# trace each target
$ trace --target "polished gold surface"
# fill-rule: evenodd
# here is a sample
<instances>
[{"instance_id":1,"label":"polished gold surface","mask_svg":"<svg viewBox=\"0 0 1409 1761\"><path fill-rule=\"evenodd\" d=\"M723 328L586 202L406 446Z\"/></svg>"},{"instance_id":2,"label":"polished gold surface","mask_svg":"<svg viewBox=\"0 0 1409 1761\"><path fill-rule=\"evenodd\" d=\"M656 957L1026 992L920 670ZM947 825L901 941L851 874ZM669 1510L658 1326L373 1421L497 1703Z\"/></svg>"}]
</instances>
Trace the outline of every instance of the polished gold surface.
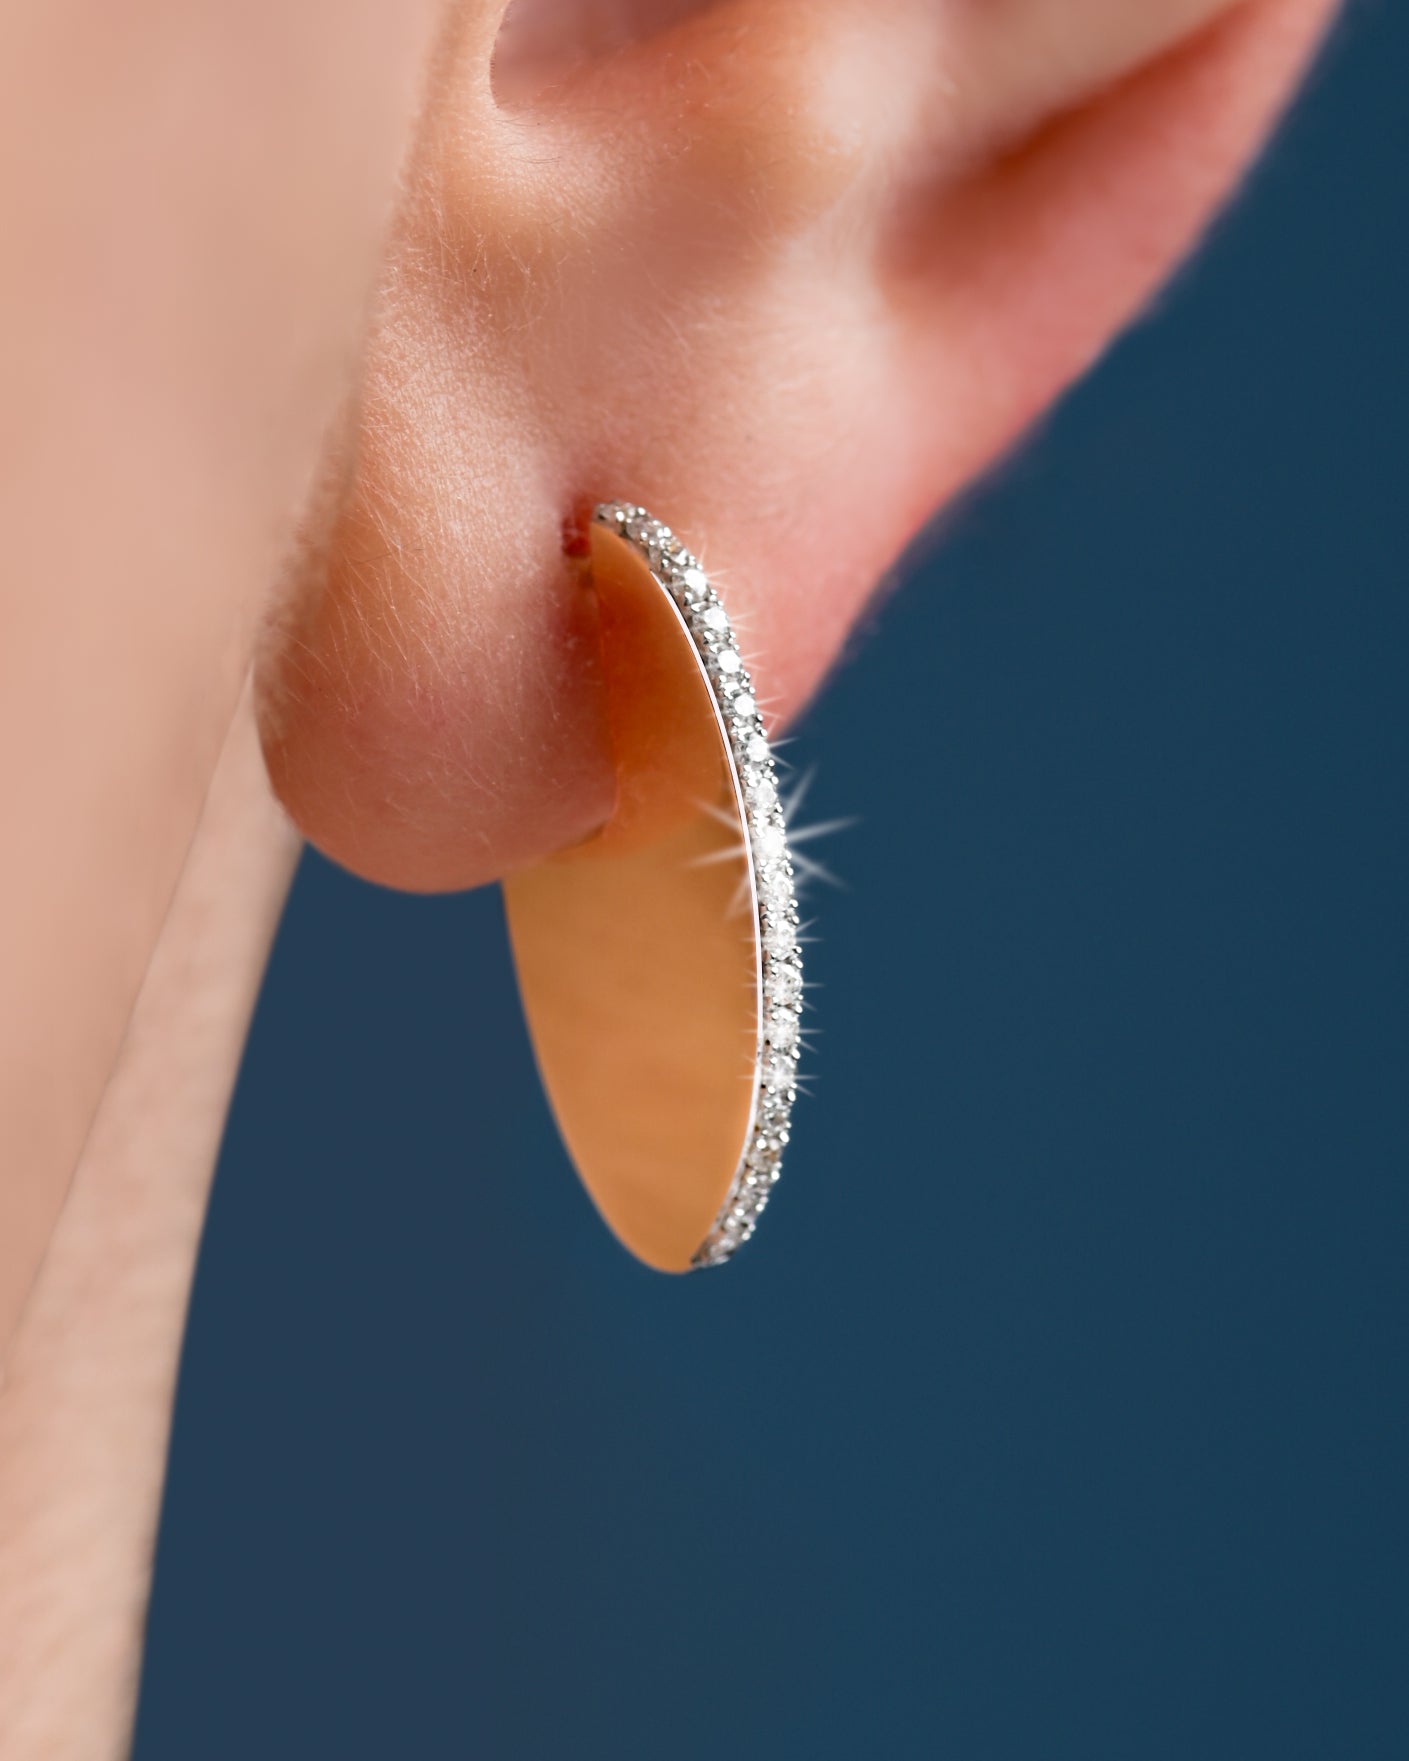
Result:
<instances>
[{"instance_id":1,"label":"polished gold surface","mask_svg":"<svg viewBox=\"0 0 1409 1761\"><path fill-rule=\"evenodd\" d=\"M563 1139L598 1209L622 1242L646 1263L663 1271L687 1271L729 1191L754 1119L761 1012L757 915L738 784L723 726L693 642L673 601L635 551L615 533L591 527L591 588L598 593L607 691L618 778L617 812L601 835L505 881L504 895L523 1002L540 1069Z\"/></svg>"}]
</instances>

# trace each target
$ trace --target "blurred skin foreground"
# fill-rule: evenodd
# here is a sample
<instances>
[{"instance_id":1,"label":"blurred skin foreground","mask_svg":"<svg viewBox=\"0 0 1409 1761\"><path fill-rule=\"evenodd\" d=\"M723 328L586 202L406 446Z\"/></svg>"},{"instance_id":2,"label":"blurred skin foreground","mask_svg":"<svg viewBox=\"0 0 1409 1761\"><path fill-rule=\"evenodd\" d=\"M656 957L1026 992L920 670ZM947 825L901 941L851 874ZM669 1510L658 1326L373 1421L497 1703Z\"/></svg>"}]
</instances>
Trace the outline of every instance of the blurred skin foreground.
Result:
<instances>
[{"instance_id":1,"label":"blurred skin foreground","mask_svg":"<svg viewBox=\"0 0 1409 1761\"><path fill-rule=\"evenodd\" d=\"M271 803L259 751L297 828L366 877L413 889L480 884L591 831L614 801L594 625L558 554L562 515L580 496L636 499L684 533L720 580L778 718L813 692L874 584L934 509L999 452L1096 355L1187 248L1266 134L1327 21L1328 0L671 0L514 6L422 0L53 2L9 22L0 61L0 358L5 574L0 594L0 1350L0 1748L7 1760L119 1754L126 1741L176 1354L207 1182L243 1036L297 843Z\"/></svg>"}]
</instances>

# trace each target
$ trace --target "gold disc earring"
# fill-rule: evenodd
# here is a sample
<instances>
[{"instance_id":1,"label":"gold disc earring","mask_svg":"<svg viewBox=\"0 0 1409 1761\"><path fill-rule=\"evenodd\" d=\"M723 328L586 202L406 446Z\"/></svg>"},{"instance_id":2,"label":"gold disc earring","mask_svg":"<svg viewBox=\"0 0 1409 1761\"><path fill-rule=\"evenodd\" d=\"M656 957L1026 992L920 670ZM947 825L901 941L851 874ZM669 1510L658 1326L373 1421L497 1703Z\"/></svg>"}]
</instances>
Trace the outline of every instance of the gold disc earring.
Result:
<instances>
[{"instance_id":1,"label":"gold disc earring","mask_svg":"<svg viewBox=\"0 0 1409 1761\"><path fill-rule=\"evenodd\" d=\"M636 506L607 502L593 511L582 546L599 603L607 703L618 781L616 812L601 834L504 881L506 909L522 1000L541 1075L566 1147L602 1217L629 1250L656 1269L676 1272L724 1263L752 1233L778 1175L795 1097L803 985L794 876L775 765L752 683L727 613L699 562L667 527Z\"/></svg>"}]
</instances>

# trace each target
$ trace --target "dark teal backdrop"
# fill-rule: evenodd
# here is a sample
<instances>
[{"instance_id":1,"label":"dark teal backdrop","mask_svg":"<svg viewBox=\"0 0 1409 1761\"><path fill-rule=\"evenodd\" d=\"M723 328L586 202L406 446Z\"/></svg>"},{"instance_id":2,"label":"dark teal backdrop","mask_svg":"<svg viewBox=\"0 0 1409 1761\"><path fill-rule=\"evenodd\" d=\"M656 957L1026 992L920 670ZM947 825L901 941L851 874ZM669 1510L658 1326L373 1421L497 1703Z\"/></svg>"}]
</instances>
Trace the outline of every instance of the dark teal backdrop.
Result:
<instances>
[{"instance_id":1,"label":"dark teal backdrop","mask_svg":"<svg viewBox=\"0 0 1409 1761\"><path fill-rule=\"evenodd\" d=\"M758 1241L726 1272L671 1282L634 1267L601 1229L561 1155L530 1067L493 894L425 901L375 893L310 858L300 873L240 1082L194 1297L150 1625L137 1761L535 1757L1206 1761L1401 1761L1409 1752L1409 1538L1406 1534L1409 1190L1406 475L1409 12L1385 0L1358 6L1272 159L1194 268L1025 452L973 501L865 633L793 749L818 767L814 812L863 816L830 850L850 889L819 899L820 1047L787 1178Z\"/></svg>"}]
</instances>

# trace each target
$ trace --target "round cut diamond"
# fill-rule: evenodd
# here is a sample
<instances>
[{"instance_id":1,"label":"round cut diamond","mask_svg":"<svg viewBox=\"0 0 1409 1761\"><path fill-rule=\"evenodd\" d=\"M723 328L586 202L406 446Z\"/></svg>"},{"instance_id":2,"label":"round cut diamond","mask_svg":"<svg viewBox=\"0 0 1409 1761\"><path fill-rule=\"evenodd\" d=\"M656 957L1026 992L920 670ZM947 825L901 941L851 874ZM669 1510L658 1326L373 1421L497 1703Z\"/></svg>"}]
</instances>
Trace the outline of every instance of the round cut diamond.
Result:
<instances>
[{"instance_id":1,"label":"round cut diamond","mask_svg":"<svg viewBox=\"0 0 1409 1761\"><path fill-rule=\"evenodd\" d=\"M787 852L787 841L784 827L774 820L765 820L752 832L755 851L759 859L765 862L779 861Z\"/></svg>"},{"instance_id":2,"label":"round cut diamond","mask_svg":"<svg viewBox=\"0 0 1409 1761\"><path fill-rule=\"evenodd\" d=\"M769 1049L764 1055L762 1069L764 1083L770 1090L783 1091L792 1088L796 1074L796 1064L792 1056L780 1050Z\"/></svg>"},{"instance_id":3,"label":"round cut diamond","mask_svg":"<svg viewBox=\"0 0 1409 1761\"><path fill-rule=\"evenodd\" d=\"M778 806L778 797L776 785L772 776L765 769L756 773L750 778L746 791L750 806L755 814L761 817L770 815Z\"/></svg>"},{"instance_id":4,"label":"round cut diamond","mask_svg":"<svg viewBox=\"0 0 1409 1761\"><path fill-rule=\"evenodd\" d=\"M768 1043L778 1049L785 1051L793 1051L797 1046L799 1035L799 1024L796 1016L789 1011L779 1010L770 1017L767 1028Z\"/></svg>"},{"instance_id":5,"label":"round cut diamond","mask_svg":"<svg viewBox=\"0 0 1409 1761\"><path fill-rule=\"evenodd\" d=\"M792 927L794 894L791 879L786 869L780 866L765 871L759 884L759 897L765 913L771 923L785 923Z\"/></svg>"},{"instance_id":6,"label":"round cut diamond","mask_svg":"<svg viewBox=\"0 0 1409 1761\"><path fill-rule=\"evenodd\" d=\"M784 963L778 963L770 973L768 988L770 997L778 1003L789 1004L800 1001L803 988L802 976L797 967Z\"/></svg>"},{"instance_id":7,"label":"round cut diamond","mask_svg":"<svg viewBox=\"0 0 1409 1761\"><path fill-rule=\"evenodd\" d=\"M797 949L794 925L784 916L766 927L764 934L764 946L766 952L778 959L787 959L794 955Z\"/></svg>"}]
</instances>

